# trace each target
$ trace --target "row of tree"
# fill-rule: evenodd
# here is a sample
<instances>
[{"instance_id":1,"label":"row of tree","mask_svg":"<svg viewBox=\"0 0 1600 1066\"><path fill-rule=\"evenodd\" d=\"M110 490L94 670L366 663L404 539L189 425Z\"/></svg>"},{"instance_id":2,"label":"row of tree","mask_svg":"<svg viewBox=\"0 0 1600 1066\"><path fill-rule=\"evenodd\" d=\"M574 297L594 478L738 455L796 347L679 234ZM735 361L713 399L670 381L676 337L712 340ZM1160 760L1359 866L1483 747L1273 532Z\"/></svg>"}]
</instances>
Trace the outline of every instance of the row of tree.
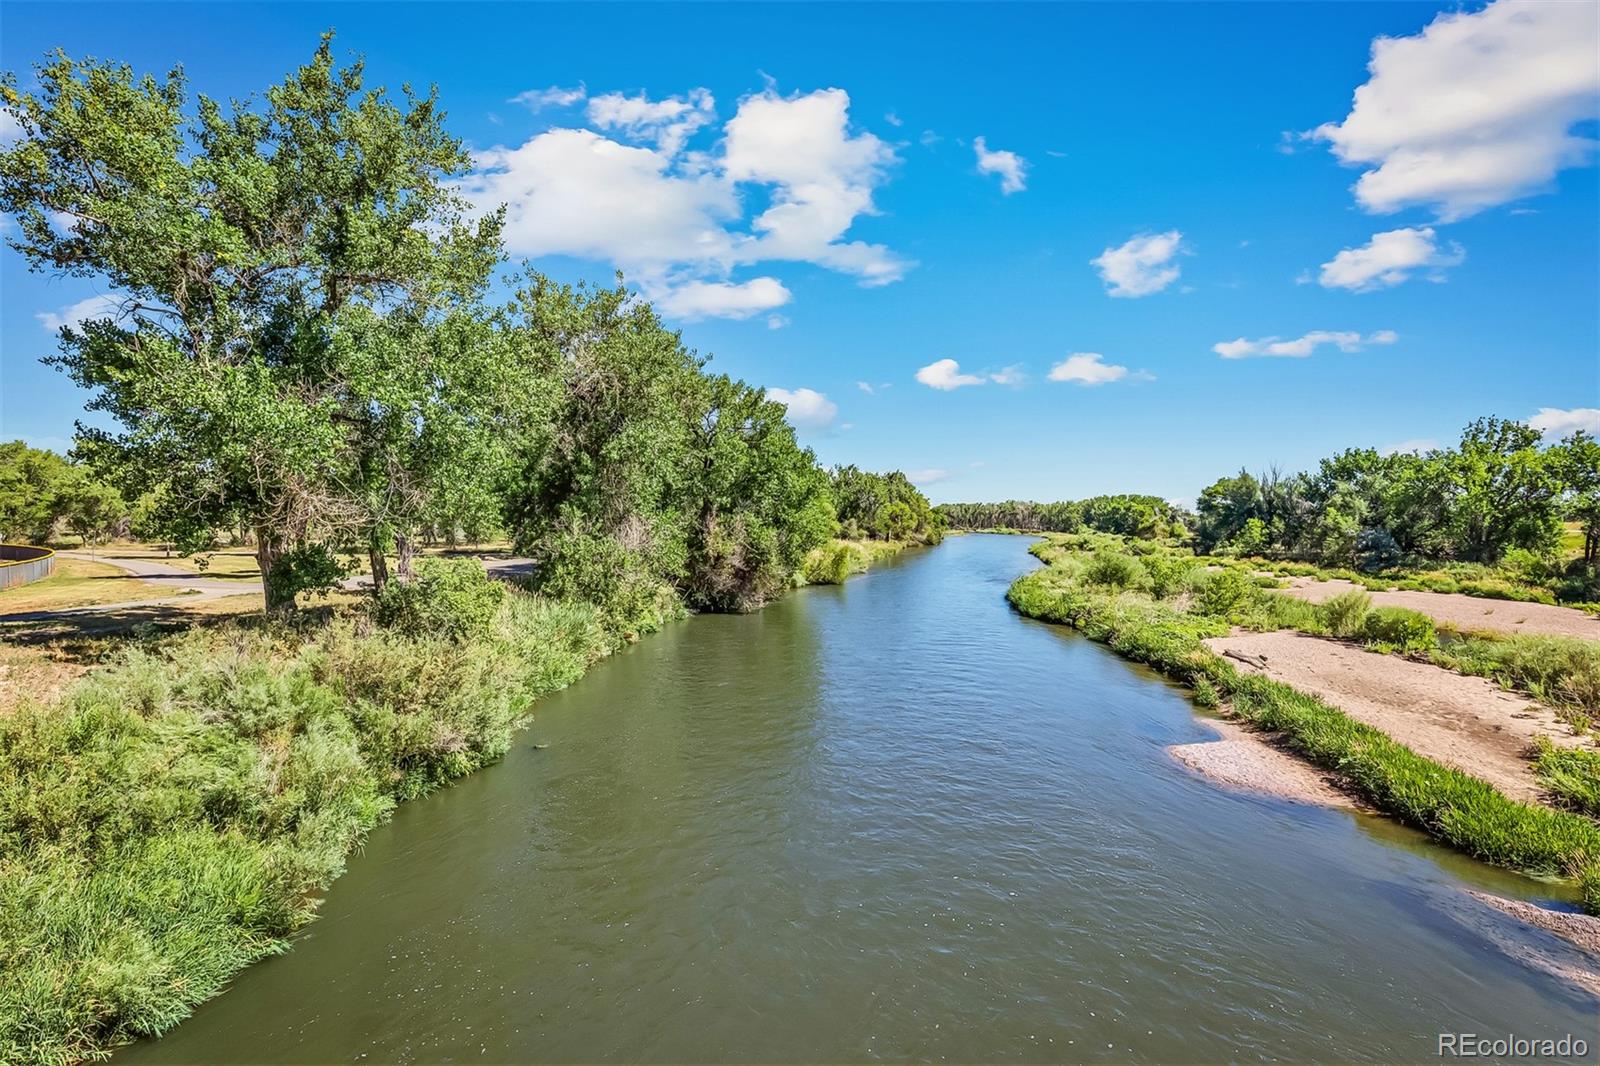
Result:
<instances>
[{"instance_id":1,"label":"row of tree","mask_svg":"<svg viewBox=\"0 0 1600 1066\"><path fill-rule=\"evenodd\" d=\"M1420 453L1381 454L1371 449L1351 449L1321 461L1316 470L1286 476L1275 470L1258 476L1245 471L1210 484L1197 499L1196 541L1203 550L1232 549L1244 554L1276 554L1334 565L1379 569L1406 560L1459 560L1494 564L1515 548L1546 556L1555 552L1565 520L1578 523L1583 539L1579 565L1593 569L1600 561L1600 443L1582 431L1551 445L1525 423L1486 417L1466 427L1457 446Z\"/></svg>"},{"instance_id":2,"label":"row of tree","mask_svg":"<svg viewBox=\"0 0 1600 1066\"><path fill-rule=\"evenodd\" d=\"M435 97L366 89L361 64L339 66L326 37L310 62L253 102L190 101L180 71L158 80L114 64L57 57L37 70L38 90L24 94L9 75L0 94L21 135L0 156L0 206L20 223L10 242L35 269L102 279L122 302L116 313L63 330L53 362L94 395L89 408L112 416L116 431L80 427L75 455L133 497L151 500L149 525L187 549L205 548L218 529L248 529L271 607L292 604L296 592L337 578L336 554L354 547L368 552L375 586L407 576L419 538L477 538L498 527L538 561L538 579L555 594L601 602L624 626L648 619L667 595L702 609L750 609L787 587L806 552L836 531L835 498L842 491L851 532L885 537L933 527L926 500L899 475L828 475L796 441L783 407L754 387L715 373L628 290L562 286L531 270L509 280L510 300L490 299L502 265L501 214L473 215L455 190L471 160L445 128ZM857 499L857 481L869 482L876 508Z\"/></svg>"},{"instance_id":3,"label":"row of tree","mask_svg":"<svg viewBox=\"0 0 1600 1066\"><path fill-rule=\"evenodd\" d=\"M90 545L125 534L143 515L137 508L130 508L117 488L95 478L84 466L72 464L54 451L32 448L20 440L0 444L0 541L42 544L68 530Z\"/></svg>"},{"instance_id":4,"label":"row of tree","mask_svg":"<svg viewBox=\"0 0 1600 1066\"><path fill-rule=\"evenodd\" d=\"M1130 536L1163 538L1184 536L1191 517L1180 507L1157 496L1133 494L1100 495L1079 501L1044 503L1014 500L997 503L970 503L940 504L937 510L952 528L973 530L1003 528L1031 531L1078 532L1086 529Z\"/></svg>"},{"instance_id":5,"label":"row of tree","mask_svg":"<svg viewBox=\"0 0 1600 1066\"><path fill-rule=\"evenodd\" d=\"M854 538L862 537L891 540L916 540L926 543L936 543L942 538L946 525L945 518L901 472L878 474L861 470L852 464L833 468L831 475L831 491L842 535Z\"/></svg>"}]
</instances>

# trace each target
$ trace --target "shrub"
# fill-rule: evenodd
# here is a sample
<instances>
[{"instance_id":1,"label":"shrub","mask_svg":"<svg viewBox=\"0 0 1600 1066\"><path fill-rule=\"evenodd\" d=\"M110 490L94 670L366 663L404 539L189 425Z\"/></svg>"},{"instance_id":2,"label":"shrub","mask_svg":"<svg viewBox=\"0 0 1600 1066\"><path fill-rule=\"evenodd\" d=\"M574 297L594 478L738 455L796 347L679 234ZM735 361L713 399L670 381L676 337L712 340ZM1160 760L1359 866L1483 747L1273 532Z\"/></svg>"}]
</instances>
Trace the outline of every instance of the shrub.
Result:
<instances>
[{"instance_id":1,"label":"shrub","mask_svg":"<svg viewBox=\"0 0 1600 1066\"><path fill-rule=\"evenodd\" d=\"M832 544L814 549L807 556L802 568L802 577L807 584L842 584L855 570L856 553L850 544L842 541L837 541Z\"/></svg>"},{"instance_id":2,"label":"shrub","mask_svg":"<svg viewBox=\"0 0 1600 1066\"><path fill-rule=\"evenodd\" d=\"M1225 617L1234 613L1251 601L1258 594L1250 575L1241 569L1226 568L1205 572L1197 579L1195 587L1195 606L1203 614Z\"/></svg>"},{"instance_id":3,"label":"shrub","mask_svg":"<svg viewBox=\"0 0 1600 1066\"><path fill-rule=\"evenodd\" d=\"M1084 570L1084 580L1091 584L1118 590L1138 588L1146 582L1145 567L1136 559L1123 553L1107 550L1096 551Z\"/></svg>"},{"instance_id":4,"label":"shrub","mask_svg":"<svg viewBox=\"0 0 1600 1066\"><path fill-rule=\"evenodd\" d=\"M1535 749L1535 771L1541 782L1561 805L1580 811L1592 817L1600 817L1600 753L1556 746L1548 738L1539 737Z\"/></svg>"},{"instance_id":5,"label":"shrub","mask_svg":"<svg viewBox=\"0 0 1600 1066\"><path fill-rule=\"evenodd\" d=\"M1519 634L1505 637L1471 637L1450 641L1436 652L1433 659L1441 665L1468 674L1493 678L1503 685L1520 689L1550 703L1600 714L1600 643L1577 638L1548 635Z\"/></svg>"},{"instance_id":6,"label":"shrub","mask_svg":"<svg viewBox=\"0 0 1600 1066\"><path fill-rule=\"evenodd\" d=\"M1151 594L1158 599L1168 599L1182 590L1190 574L1198 565L1194 558L1186 556L1152 554L1142 560L1148 576Z\"/></svg>"},{"instance_id":7,"label":"shrub","mask_svg":"<svg viewBox=\"0 0 1600 1066\"><path fill-rule=\"evenodd\" d=\"M1365 590L1353 589L1331 598L1320 605L1319 612L1329 634L1341 638L1353 638L1362 632L1363 625L1371 609L1371 597Z\"/></svg>"},{"instance_id":8,"label":"shrub","mask_svg":"<svg viewBox=\"0 0 1600 1066\"><path fill-rule=\"evenodd\" d=\"M489 576L482 565L474 559L428 559L419 563L415 580L388 582L374 603L374 615L379 624L411 636L438 636L458 641L488 634L505 593L505 586Z\"/></svg>"},{"instance_id":9,"label":"shrub","mask_svg":"<svg viewBox=\"0 0 1600 1066\"><path fill-rule=\"evenodd\" d=\"M289 603L300 592L325 595L342 581L349 571L328 546L320 544L310 544L293 549L283 554L270 569L268 577L270 603Z\"/></svg>"},{"instance_id":10,"label":"shrub","mask_svg":"<svg viewBox=\"0 0 1600 1066\"><path fill-rule=\"evenodd\" d=\"M1408 653L1426 651L1434 647L1436 640L1436 625L1432 618L1417 611L1396 607L1378 607L1368 613L1362 623L1361 635L1367 642L1395 648Z\"/></svg>"}]
</instances>

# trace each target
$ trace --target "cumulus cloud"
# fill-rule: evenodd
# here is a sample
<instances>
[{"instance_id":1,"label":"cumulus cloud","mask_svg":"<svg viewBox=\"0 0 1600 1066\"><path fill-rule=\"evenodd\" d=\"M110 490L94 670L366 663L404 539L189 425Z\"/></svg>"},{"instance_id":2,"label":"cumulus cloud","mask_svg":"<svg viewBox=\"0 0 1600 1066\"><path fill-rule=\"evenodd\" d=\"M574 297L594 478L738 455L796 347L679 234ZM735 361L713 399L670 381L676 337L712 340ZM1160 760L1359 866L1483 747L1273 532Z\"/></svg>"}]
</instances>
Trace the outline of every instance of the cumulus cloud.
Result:
<instances>
[{"instance_id":1,"label":"cumulus cloud","mask_svg":"<svg viewBox=\"0 0 1600 1066\"><path fill-rule=\"evenodd\" d=\"M770 387L766 389L767 398L786 405L788 419L796 428L822 428L832 424L838 413L837 405L828 399L824 394L808 388L788 389Z\"/></svg>"},{"instance_id":2,"label":"cumulus cloud","mask_svg":"<svg viewBox=\"0 0 1600 1066\"><path fill-rule=\"evenodd\" d=\"M616 130L631 138L651 140L668 156L678 155L690 136L715 119L715 100L707 89L697 88L684 95L651 102L644 93L631 98L619 93L608 93L591 98L586 108L589 122L598 128Z\"/></svg>"},{"instance_id":3,"label":"cumulus cloud","mask_svg":"<svg viewBox=\"0 0 1600 1066\"><path fill-rule=\"evenodd\" d=\"M543 89L530 89L511 97L507 102L524 106L535 112L550 108L569 107L584 100L586 96L586 88L582 83L572 88L553 86Z\"/></svg>"},{"instance_id":4,"label":"cumulus cloud","mask_svg":"<svg viewBox=\"0 0 1600 1066\"><path fill-rule=\"evenodd\" d=\"M1549 440L1559 440L1581 430L1595 436L1600 436L1600 408L1577 408L1569 409L1541 408L1535 415L1527 420L1527 424Z\"/></svg>"},{"instance_id":5,"label":"cumulus cloud","mask_svg":"<svg viewBox=\"0 0 1600 1066\"><path fill-rule=\"evenodd\" d=\"M610 93L592 97L585 113L591 127L548 129L516 147L497 147L476 154L474 171L459 186L464 196L483 211L506 205L505 243L512 253L525 256L566 255L615 263L670 314L745 317L788 301L788 291L776 277L737 282L732 275L754 264L788 261L818 264L873 286L898 281L913 264L884 246L847 238L858 218L875 213L873 198L896 160L893 149L870 133L851 131L848 93L835 88L784 97L771 90L741 99L716 151L691 151L689 141L715 119L715 102L707 90L661 99ZM765 207L747 220L744 204L749 197Z\"/></svg>"},{"instance_id":6,"label":"cumulus cloud","mask_svg":"<svg viewBox=\"0 0 1600 1066\"><path fill-rule=\"evenodd\" d=\"M1346 164L1368 167L1353 187L1357 201L1370 212L1389 213L1411 205L1431 205L1444 221L1463 217L1546 187L1560 168L1587 163L1594 153L1594 139L1573 133L1574 126L1595 117L1600 90L1600 11L1593 3L1499 0L1473 13L1442 13L1417 35L1373 40L1368 81L1356 90L1351 111L1341 122L1324 124L1310 134L1329 143L1334 154Z\"/></svg>"},{"instance_id":7,"label":"cumulus cloud","mask_svg":"<svg viewBox=\"0 0 1600 1066\"><path fill-rule=\"evenodd\" d=\"M1102 255L1091 261L1108 287L1109 294L1115 297L1141 297L1161 291L1180 277L1180 268L1173 260L1182 250L1182 233L1176 229L1162 233L1137 235L1120 246L1106 248Z\"/></svg>"},{"instance_id":8,"label":"cumulus cloud","mask_svg":"<svg viewBox=\"0 0 1600 1066\"><path fill-rule=\"evenodd\" d=\"M1076 383L1083 386L1096 386L1121 380L1129 376L1129 369L1124 366L1105 363L1103 354L1086 352L1072 354L1066 359L1053 365L1048 375L1051 381Z\"/></svg>"},{"instance_id":9,"label":"cumulus cloud","mask_svg":"<svg viewBox=\"0 0 1600 1066\"><path fill-rule=\"evenodd\" d=\"M914 485L923 486L946 480L949 476L949 471L938 468L928 468L917 470L907 471L906 476Z\"/></svg>"},{"instance_id":10,"label":"cumulus cloud","mask_svg":"<svg viewBox=\"0 0 1600 1066\"><path fill-rule=\"evenodd\" d=\"M695 281L678 284L667 283L654 292L658 283L645 284L645 292L662 314L691 321L709 317L745 319L788 303L791 298L791 292L774 277L759 277L742 283ZM779 316L768 320L769 328L777 329L788 323Z\"/></svg>"},{"instance_id":11,"label":"cumulus cloud","mask_svg":"<svg viewBox=\"0 0 1600 1066\"><path fill-rule=\"evenodd\" d=\"M1021 364L1013 364L989 375L992 382L1005 386L1019 387L1027 383L1027 376Z\"/></svg>"},{"instance_id":12,"label":"cumulus cloud","mask_svg":"<svg viewBox=\"0 0 1600 1066\"><path fill-rule=\"evenodd\" d=\"M87 321L121 317L124 298L113 294L100 294L83 299L54 312L39 312L35 317L45 329L53 333L65 327L77 330Z\"/></svg>"},{"instance_id":13,"label":"cumulus cloud","mask_svg":"<svg viewBox=\"0 0 1600 1066\"><path fill-rule=\"evenodd\" d=\"M1358 292L1366 292L1397 285L1405 281L1417 270L1427 270L1430 280L1442 281L1444 268L1457 265L1464 260L1464 250L1454 241L1443 247L1437 244L1433 227L1407 227L1375 234L1365 246L1343 250L1320 268L1320 284L1327 288L1342 288Z\"/></svg>"},{"instance_id":14,"label":"cumulus cloud","mask_svg":"<svg viewBox=\"0 0 1600 1066\"><path fill-rule=\"evenodd\" d=\"M947 357L916 370L915 379L919 382L932 388L944 391L950 391L961 387L981 385L986 380L981 376L962 373L956 360Z\"/></svg>"},{"instance_id":15,"label":"cumulus cloud","mask_svg":"<svg viewBox=\"0 0 1600 1066\"><path fill-rule=\"evenodd\" d=\"M999 175L1002 194L1008 195L1025 189L1028 165L1025 159L1012 151L1002 150L989 150L985 138L979 135L974 141L978 173L986 175Z\"/></svg>"},{"instance_id":16,"label":"cumulus cloud","mask_svg":"<svg viewBox=\"0 0 1600 1066\"><path fill-rule=\"evenodd\" d=\"M1389 345L1398 341L1398 334L1392 330L1379 330L1366 335L1353 331L1318 331L1309 332L1298 338L1286 339L1275 336L1251 340L1243 338L1215 344L1212 350L1225 359L1236 359L1261 356L1302 358L1310 356L1319 347L1331 345L1346 353L1358 352L1371 345Z\"/></svg>"}]
</instances>

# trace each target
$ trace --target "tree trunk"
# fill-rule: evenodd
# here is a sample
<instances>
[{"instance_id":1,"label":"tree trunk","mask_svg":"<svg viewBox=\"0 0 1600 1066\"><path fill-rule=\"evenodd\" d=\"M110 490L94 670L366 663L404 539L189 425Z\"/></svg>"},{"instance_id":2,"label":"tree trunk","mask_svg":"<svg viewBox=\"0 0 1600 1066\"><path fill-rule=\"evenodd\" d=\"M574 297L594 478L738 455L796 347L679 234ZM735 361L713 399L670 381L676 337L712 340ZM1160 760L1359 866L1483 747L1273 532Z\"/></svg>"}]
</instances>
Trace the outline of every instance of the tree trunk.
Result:
<instances>
[{"instance_id":1,"label":"tree trunk","mask_svg":"<svg viewBox=\"0 0 1600 1066\"><path fill-rule=\"evenodd\" d=\"M387 563L382 546L375 532L369 539L369 560L371 569L372 589L374 596L379 595L388 581L388 572Z\"/></svg>"},{"instance_id":2,"label":"tree trunk","mask_svg":"<svg viewBox=\"0 0 1600 1066\"><path fill-rule=\"evenodd\" d=\"M280 583L274 581L274 571L284 551L283 543L279 537L264 528L258 528L255 535L256 547L256 557L261 575L264 597L268 611L286 611L295 608L293 591L283 589Z\"/></svg>"},{"instance_id":3,"label":"tree trunk","mask_svg":"<svg viewBox=\"0 0 1600 1066\"><path fill-rule=\"evenodd\" d=\"M409 535L404 533L397 533L395 538L396 542L397 556L396 577L402 581L410 581L413 576L413 546Z\"/></svg>"}]
</instances>

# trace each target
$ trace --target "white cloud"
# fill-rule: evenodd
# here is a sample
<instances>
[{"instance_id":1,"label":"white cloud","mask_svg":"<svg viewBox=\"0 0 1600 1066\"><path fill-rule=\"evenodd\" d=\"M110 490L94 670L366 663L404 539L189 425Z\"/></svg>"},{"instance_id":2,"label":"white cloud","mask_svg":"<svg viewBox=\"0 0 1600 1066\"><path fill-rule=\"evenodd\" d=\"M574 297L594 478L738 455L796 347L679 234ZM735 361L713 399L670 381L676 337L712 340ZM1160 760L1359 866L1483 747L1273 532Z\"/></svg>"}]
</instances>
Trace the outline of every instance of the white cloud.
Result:
<instances>
[{"instance_id":1,"label":"white cloud","mask_svg":"<svg viewBox=\"0 0 1600 1066\"><path fill-rule=\"evenodd\" d=\"M1311 135L1329 142L1334 153L1346 164L1368 166L1353 188L1356 198L1369 211L1385 214L1409 205L1432 205L1442 220L1454 220L1548 186L1559 169L1588 162L1596 142L1572 132L1573 126L1595 116L1600 88L1600 10L1593 3L1499 0L1474 13L1444 12L1417 35L1373 40L1368 81L1356 90L1352 109L1342 122L1324 124Z\"/></svg>"},{"instance_id":2,"label":"white cloud","mask_svg":"<svg viewBox=\"0 0 1600 1066\"><path fill-rule=\"evenodd\" d=\"M1358 352L1370 345L1389 345L1398 341L1398 334L1392 330L1379 330L1364 336L1356 331L1329 331L1320 330L1309 332L1299 338L1289 339L1274 336L1251 340L1243 338L1214 344L1212 350L1225 359L1236 359L1261 356L1303 358L1311 355L1319 347L1331 345L1346 353Z\"/></svg>"},{"instance_id":3,"label":"white cloud","mask_svg":"<svg viewBox=\"0 0 1600 1066\"><path fill-rule=\"evenodd\" d=\"M770 387L766 389L767 398L786 405L789 422L798 428L822 428L832 423L838 414L838 407L823 394L808 388L799 388L791 391L783 388Z\"/></svg>"},{"instance_id":4,"label":"white cloud","mask_svg":"<svg viewBox=\"0 0 1600 1066\"><path fill-rule=\"evenodd\" d=\"M758 277L742 283L693 281L657 288L653 285L646 285L645 292L660 312L668 316L691 321L709 317L745 319L788 303L791 298L791 292L774 277ZM768 328L781 328L787 321L776 315L777 325L769 318Z\"/></svg>"},{"instance_id":5,"label":"white cloud","mask_svg":"<svg viewBox=\"0 0 1600 1066\"><path fill-rule=\"evenodd\" d=\"M556 128L540 133L517 147L496 147L475 155L475 171L460 184L461 193L482 211L506 205L505 243L509 251L520 256L566 255L614 263L667 311L745 317L787 301L788 291L776 277L735 282L730 277L738 268L764 262L810 262L850 275L867 287L895 282L914 264L881 245L846 239L857 218L874 213L873 195L896 160L893 150L873 135L849 131L849 94L835 88L784 98L770 91L742 99L717 152L687 150L687 142L714 117L714 101L705 89L696 90L660 101L611 93L592 98L587 113L590 122L616 136L589 129ZM746 221L744 193L752 189L766 208Z\"/></svg>"},{"instance_id":6,"label":"white cloud","mask_svg":"<svg viewBox=\"0 0 1600 1066\"><path fill-rule=\"evenodd\" d=\"M1434 229L1430 227L1411 228L1407 227L1375 234L1366 245L1341 251L1330 261L1320 266L1320 284L1327 288L1342 288L1358 292L1366 292L1397 285L1407 280L1417 269L1428 269L1430 280L1443 280L1442 269L1457 265L1464 260L1464 252L1459 244L1452 242L1442 249L1436 242Z\"/></svg>"},{"instance_id":7,"label":"white cloud","mask_svg":"<svg viewBox=\"0 0 1600 1066\"><path fill-rule=\"evenodd\" d=\"M906 476L914 485L923 486L946 480L949 476L949 471L938 468L928 468L919 470L907 471Z\"/></svg>"},{"instance_id":8,"label":"white cloud","mask_svg":"<svg viewBox=\"0 0 1600 1066\"><path fill-rule=\"evenodd\" d=\"M121 317L124 298L113 294L102 294L86 298L61 309L57 312L41 312L34 315L46 331L54 333L67 326L77 331L85 321Z\"/></svg>"},{"instance_id":9,"label":"white cloud","mask_svg":"<svg viewBox=\"0 0 1600 1066\"><path fill-rule=\"evenodd\" d=\"M1555 440L1562 439L1580 430L1595 436L1600 436L1600 408L1579 408L1567 409L1541 408L1535 415L1527 420L1527 424L1548 439Z\"/></svg>"},{"instance_id":10,"label":"white cloud","mask_svg":"<svg viewBox=\"0 0 1600 1066\"><path fill-rule=\"evenodd\" d=\"M774 314L767 317L766 323L769 330L777 330L785 328L790 324L790 320L784 315Z\"/></svg>"},{"instance_id":11,"label":"white cloud","mask_svg":"<svg viewBox=\"0 0 1600 1066\"><path fill-rule=\"evenodd\" d=\"M1418 438L1387 445L1380 449L1380 454L1385 456L1401 454L1421 455L1438 449L1442 446L1436 438Z\"/></svg>"},{"instance_id":12,"label":"white cloud","mask_svg":"<svg viewBox=\"0 0 1600 1066\"><path fill-rule=\"evenodd\" d=\"M944 358L923 367L916 371L915 377L918 382L933 388L944 391L952 390L965 386L983 385L985 379L981 376L961 373L958 362L954 359Z\"/></svg>"},{"instance_id":13,"label":"white cloud","mask_svg":"<svg viewBox=\"0 0 1600 1066\"><path fill-rule=\"evenodd\" d=\"M1005 386L1019 387L1026 383L1027 377L1021 364L1013 364L989 375L992 382Z\"/></svg>"},{"instance_id":14,"label":"white cloud","mask_svg":"<svg viewBox=\"0 0 1600 1066\"><path fill-rule=\"evenodd\" d=\"M682 97L675 96L652 102L645 94L630 98L618 93L609 93L593 97L588 102L587 115L591 124L599 128L616 130L631 138L654 141L660 150L668 156L676 156L683 148L688 138L715 119L715 100L707 89L697 87Z\"/></svg>"},{"instance_id":15,"label":"white cloud","mask_svg":"<svg viewBox=\"0 0 1600 1066\"><path fill-rule=\"evenodd\" d=\"M985 137L979 136L974 141L978 173L986 175L992 174L1000 176L1002 195L1008 195L1026 189L1027 160L1011 151L1003 150L988 150Z\"/></svg>"},{"instance_id":16,"label":"white cloud","mask_svg":"<svg viewBox=\"0 0 1600 1066\"><path fill-rule=\"evenodd\" d=\"M552 107L568 107L584 100L586 96L586 88L581 82L577 87L569 88L553 86L543 89L527 90L512 97L506 102L522 105L535 112Z\"/></svg>"},{"instance_id":17,"label":"white cloud","mask_svg":"<svg viewBox=\"0 0 1600 1066\"><path fill-rule=\"evenodd\" d=\"M1180 267L1172 261L1182 249L1182 233L1176 229L1162 233L1137 235L1120 246L1106 248L1102 255L1091 261L1108 287L1109 294L1115 297L1138 297L1153 294L1167 287L1180 276Z\"/></svg>"},{"instance_id":18,"label":"white cloud","mask_svg":"<svg viewBox=\"0 0 1600 1066\"><path fill-rule=\"evenodd\" d=\"M1101 353L1074 353L1051 368L1048 376L1051 381L1076 383L1085 386L1096 386L1121 380L1129 375L1128 367L1105 363Z\"/></svg>"},{"instance_id":19,"label":"white cloud","mask_svg":"<svg viewBox=\"0 0 1600 1066\"><path fill-rule=\"evenodd\" d=\"M782 259L812 262L858 277L863 285L880 285L899 280L911 265L880 245L841 241L858 216L874 214L873 193L897 158L890 147L871 133L849 133L849 96L844 90L833 88L784 98L771 91L744 98L724 129L726 137L720 166L729 182L769 185L771 205L751 222L757 238L738 249L738 260Z\"/></svg>"}]
</instances>

